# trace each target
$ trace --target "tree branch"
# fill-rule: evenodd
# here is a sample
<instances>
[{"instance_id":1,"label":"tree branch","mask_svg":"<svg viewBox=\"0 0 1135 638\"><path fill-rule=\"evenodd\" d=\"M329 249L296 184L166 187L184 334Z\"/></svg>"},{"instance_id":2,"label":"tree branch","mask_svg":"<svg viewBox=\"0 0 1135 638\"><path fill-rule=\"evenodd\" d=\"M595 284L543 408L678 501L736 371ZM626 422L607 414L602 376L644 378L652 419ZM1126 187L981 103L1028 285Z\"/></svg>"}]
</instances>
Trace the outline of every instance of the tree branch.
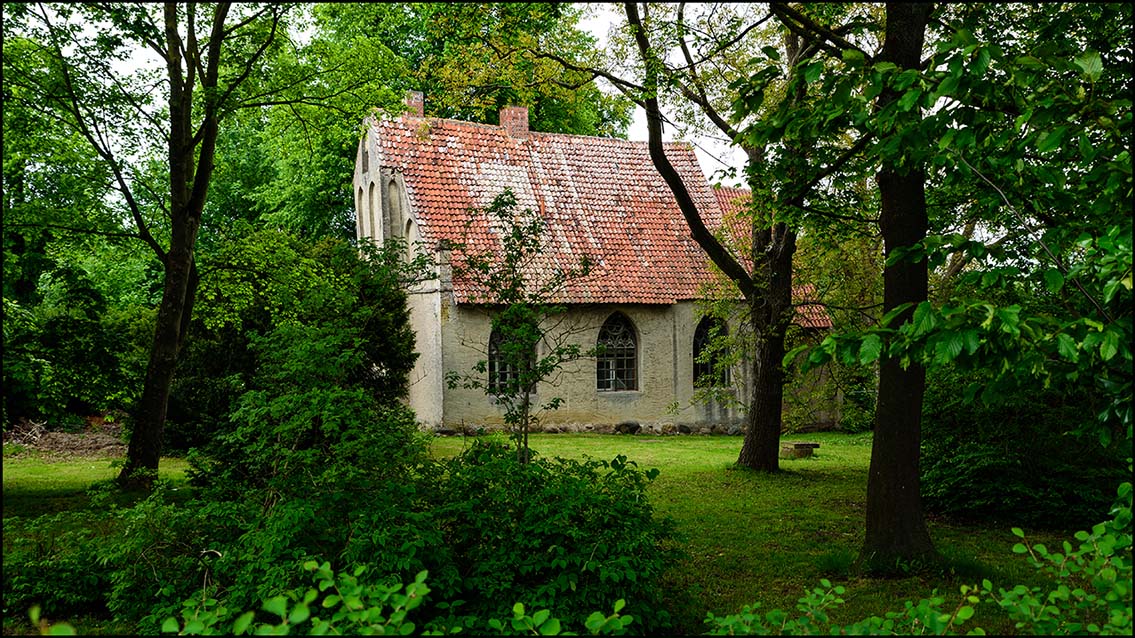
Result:
<instances>
[{"instance_id":1,"label":"tree branch","mask_svg":"<svg viewBox=\"0 0 1135 638\"><path fill-rule=\"evenodd\" d=\"M141 235L137 233L131 233L116 231L103 231L95 229L48 223L5 223L5 226L13 228L44 228L62 230L79 234L101 236L111 238L142 239Z\"/></svg>"},{"instance_id":2,"label":"tree branch","mask_svg":"<svg viewBox=\"0 0 1135 638\"><path fill-rule=\"evenodd\" d=\"M847 40L834 31L813 21L805 15L785 3L771 3L770 9L786 27L800 35L806 40L812 41L818 38L825 43L820 46L838 57L845 50L852 50L860 52L868 62L874 60L872 56Z\"/></svg>"},{"instance_id":3,"label":"tree branch","mask_svg":"<svg viewBox=\"0 0 1135 638\"><path fill-rule=\"evenodd\" d=\"M166 253L149 231L141 212L140 208L126 182L121 168L109 145L104 146L100 136L94 135L87 123L80 105L70 68L59 44L56 29L40 5L40 16L46 26L51 37L52 51L59 65L65 88L66 94L57 100L61 107L75 118L74 126L110 167L118 185L117 189L124 197L133 218L139 230L139 236L156 254L160 260L165 261Z\"/></svg>"},{"instance_id":4,"label":"tree branch","mask_svg":"<svg viewBox=\"0 0 1135 638\"><path fill-rule=\"evenodd\" d=\"M800 207L801 203L810 191L824 179L834 174L864 148L873 138L874 133L868 132L849 148L837 159L816 175L793 196L787 200L787 204Z\"/></svg>"},{"instance_id":5,"label":"tree branch","mask_svg":"<svg viewBox=\"0 0 1135 638\"><path fill-rule=\"evenodd\" d=\"M659 60L655 56L638 15L638 10L634 3L626 2L624 7L643 62L646 79L643 96L647 118L650 156L657 169L672 191L695 240L725 275L734 280L747 299L755 299L757 292L753 280L746 270L706 227L680 175L666 156L662 140L662 121L657 94Z\"/></svg>"},{"instance_id":6,"label":"tree branch","mask_svg":"<svg viewBox=\"0 0 1135 638\"><path fill-rule=\"evenodd\" d=\"M685 2L679 5L677 22L679 43L684 56L693 86L697 89L696 93L688 88L684 83L679 82L679 86L686 97L700 106L704 112L718 128L732 140L737 140L741 134L727 122L710 103L704 86L697 72L697 66L693 60L683 34L684 26L684 12ZM755 28L765 20L761 20L750 28ZM742 34L746 33L752 29L747 29Z\"/></svg>"},{"instance_id":7,"label":"tree branch","mask_svg":"<svg viewBox=\"0 0 1135 638\"><path fill-rule=\"evenodd\" d=\"M1049 247L1042 237L1035 235L1033 230L1023 216L1019 214L1009 201L1003 191L993 182L973 166L963 157L958 154L958 159L999 194L1006 207L1025 231L1039 244L1067 281L1071 281L1077 289L1096 309L1109 324L1115 321L1106 310L1080 283L1076 277L1068 277L1068 269Z\"/></svg>"}]
</instances>

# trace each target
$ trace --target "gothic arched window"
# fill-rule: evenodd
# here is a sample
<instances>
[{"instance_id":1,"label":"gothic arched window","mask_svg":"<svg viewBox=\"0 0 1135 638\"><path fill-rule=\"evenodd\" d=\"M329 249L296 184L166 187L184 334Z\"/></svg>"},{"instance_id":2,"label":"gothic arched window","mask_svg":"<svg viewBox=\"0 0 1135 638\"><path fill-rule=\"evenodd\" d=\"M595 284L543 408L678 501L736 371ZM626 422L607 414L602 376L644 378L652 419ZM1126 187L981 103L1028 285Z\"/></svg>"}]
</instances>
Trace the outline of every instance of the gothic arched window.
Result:
<instances>
[{"instance_id":1,"label":"gothic arched window","mask_svg":"<svg viewBox=\"0 0 1135 638\"><path fill-rule=\"evenodd\" d=\"M715 337L727 335L727 327L721 320L713 317L707 316L702 318L695 329L693 341L693 382L695 387L716 386L718 387L728 385L728 367L719 366L718 353L711 348L711 342Z\"/></svg>"},{"instance_id":2,"label":"gothic arched window","mask_svg":"<svg viewBox=\"0 0 1135 638\"><path fill-rule=\"evenodd\" d=\"M597 358L597 390L604 391L635 390L638 388L637 379L637 340L633 325L625 315L616 312L607 319L600 330L597 342L598 349Z\"/></svg>"},{"instance_id":3,"label":"gothic arched window","mask_svg":"<svg viewBox=\"0 0 1135 638\"><path fill-rule=\"evenodd\" d=\"M524 365L531 369L535 363L535 349L528 351L526 359L522 359L519 353L511 351L510 344L506 343L501 330L493 327L488 344L488 357L487 366L489 391L507 394L519 394L521 389L517 384L521 382L520 375Z\"/></svg>"}]
</instances>

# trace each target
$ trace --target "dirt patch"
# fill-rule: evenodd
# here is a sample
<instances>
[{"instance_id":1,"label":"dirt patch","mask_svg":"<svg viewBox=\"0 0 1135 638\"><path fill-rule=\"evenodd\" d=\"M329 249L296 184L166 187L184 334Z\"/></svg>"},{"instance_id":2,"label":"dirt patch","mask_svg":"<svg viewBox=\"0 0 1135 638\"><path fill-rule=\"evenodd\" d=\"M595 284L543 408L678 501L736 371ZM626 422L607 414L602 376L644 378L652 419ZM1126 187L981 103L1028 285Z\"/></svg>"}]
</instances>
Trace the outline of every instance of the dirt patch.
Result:
<instances>
[{"instance_id":1,"label":"dirt patch","mask_svg":"<svg viewBox=\"0 0 1135 638\"><path fill-rule=\"evenodd\" d=\"M124 457L126 453L126 445L122 437L122 425L116 422L109 422L99 415L86 418L87 424L81 431L69 432L48 429L46 423L23 420L17 423L2 435L4 444L16 444L41 457L64 459L76 457Z\"/></svg>"}]
</instances>

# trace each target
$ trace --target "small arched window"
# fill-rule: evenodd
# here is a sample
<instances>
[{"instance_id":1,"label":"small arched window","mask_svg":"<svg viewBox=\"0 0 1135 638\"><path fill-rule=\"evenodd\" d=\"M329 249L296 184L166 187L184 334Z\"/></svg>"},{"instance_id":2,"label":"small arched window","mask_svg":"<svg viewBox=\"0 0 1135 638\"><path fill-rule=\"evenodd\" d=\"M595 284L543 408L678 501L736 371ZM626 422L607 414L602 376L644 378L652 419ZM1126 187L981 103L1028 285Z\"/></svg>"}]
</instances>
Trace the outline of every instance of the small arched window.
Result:
<instances>
[{"instance_id":1,"label":"small arched window","mask_svg":"<svg viewBox=\"0 0 1135 638\"><path fill-rule=\"evenodd\" d=\"M386 193L386 201L383 209L384 237L396 236L400 231L404 231L404 219L402 207L402 191L401 186L397 181L392 179L388 185Z\"/></svg>"},{"instance_id":2,"label":"small arched window","mask_svg":"<svg viewBox=\"0 0 1135 638\"><path fill-rule=\"evenodd\" d=\"M728 367L719 365L718 352L711 347L713 339L727 335L727 328L724 322L716 318L707 316L702 318L695 329L693 341L693 382L695 387L719 387L728 385L729 379Z\"/></svg>"},{"instance_id":3,"label":"small arched window","mask_svg":"<svg viewBox=\"0 0 1135 638\"><path fill-rule=\"evenodd\" d=\"M616 312L607 319L600 329L597 344L598 348L597 359L597 391L607 391L636 390L638 386L637 381L637 340L633 324L625 315Z\"/></svg>"},{"instance_id":4,"label":"small arched window","mask_svg":"<svg viewBox=\"0 0 1135 638\"><path fill-rule=\"evenodd\" d=\"M365 205L364 192L361 186L358 188L355 205L356 217L356 225L357 237L361 240L367 237L368 228L364 224L365 216L367 212L364 208Z\"/></svg>"},{"instance_id":5,"label":"small arched window","mask_svg":"<svg viewBox=\"0 0 1135 638\"><path fill-rule=\"evenodd\" d=\"M519 394L523 389L518 385L526 381L520 377L523 371L532 369L535 365L535 348L528 348L516 341L507 342L501 329L495 327L491 330L488 346L488 358L487 365L489 390L494 393L507 394Z\"/></svg>"},{"instance_id":6,"label":"small arched window","mask_svg":"<svg viewBox=\"0 0 1135 638\"><path fill-rule=\"evenodd\" d=\"M415 257L415 230L414 221L411 219L406 219L404 236L406 244L405 249L405 258L407 262L411 262Z\"/></svg>"}]
</instances>

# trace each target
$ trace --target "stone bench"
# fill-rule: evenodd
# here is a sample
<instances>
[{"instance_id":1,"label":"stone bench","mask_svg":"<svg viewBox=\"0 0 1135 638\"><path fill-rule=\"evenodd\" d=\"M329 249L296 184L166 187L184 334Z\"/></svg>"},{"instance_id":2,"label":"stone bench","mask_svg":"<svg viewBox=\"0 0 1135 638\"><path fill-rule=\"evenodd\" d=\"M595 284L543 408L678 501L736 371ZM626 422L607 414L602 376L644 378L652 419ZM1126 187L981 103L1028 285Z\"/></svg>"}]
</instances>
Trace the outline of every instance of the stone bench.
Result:
<instances>
[{"instance_id":1,"label":"stone bench","mask_svg":"<svg viewBox=\"0 0 1135 638\"><path fill-rule=\"evenodd\" d=\"M785 458L789 459L796 458L804 458L812 456L814 449L818 448L821 444L812 442L783 442L781 445L780 458Z\"/></svg>"}]
</instances>

